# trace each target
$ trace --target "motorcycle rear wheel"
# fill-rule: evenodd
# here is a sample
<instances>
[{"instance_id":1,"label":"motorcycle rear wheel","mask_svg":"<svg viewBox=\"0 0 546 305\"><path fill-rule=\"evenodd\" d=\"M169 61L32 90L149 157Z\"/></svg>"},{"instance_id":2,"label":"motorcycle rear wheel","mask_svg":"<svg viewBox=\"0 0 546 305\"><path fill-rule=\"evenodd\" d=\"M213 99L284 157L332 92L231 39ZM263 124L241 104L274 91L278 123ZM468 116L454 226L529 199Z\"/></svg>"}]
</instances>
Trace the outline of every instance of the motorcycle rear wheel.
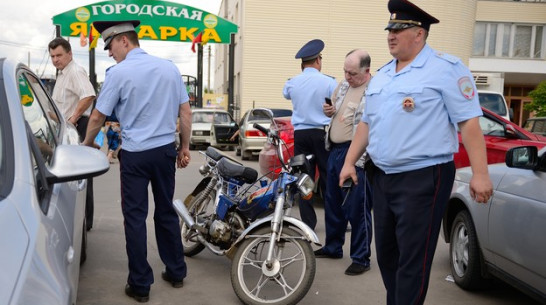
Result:
<instances>
[{"instance_id":1,"label":"motorcycle rear wheel","mask_svg":"<svg viewBox=\"0 0 546 305\"><path fill-rule=\"evenodd\" d=\"M189 203L188 210L196 224L203 224L205 219L212 217L214 210L215 191L212 191L209 196L199 201L193 200ZM185 256L190 257L194 256L201 252L206 247L197 240L197 233L189 229L189 227L181 220L180 224L181 228L182 242ZM204 190L203 190L194 197L198 198Z\"/></svg>"},{"instance_id":2,"label":"motorcycle rear wheel","mask_svg":"<svg viewBox=\"0 0 546 305\"><path fill-rule=\"evenodd\" d=\"M240 300L245 304L296 304L306 295L313 282L316 270L316 264L315 257L309 242L302 238L302 234L284 226L280 240L274 247L273 267L269 268L265 267L265 262L270 241L271 227L265 227L251 233L249 237L239 246L232 263L231 278L233 289Z\"/></svg>"}]
</instances>

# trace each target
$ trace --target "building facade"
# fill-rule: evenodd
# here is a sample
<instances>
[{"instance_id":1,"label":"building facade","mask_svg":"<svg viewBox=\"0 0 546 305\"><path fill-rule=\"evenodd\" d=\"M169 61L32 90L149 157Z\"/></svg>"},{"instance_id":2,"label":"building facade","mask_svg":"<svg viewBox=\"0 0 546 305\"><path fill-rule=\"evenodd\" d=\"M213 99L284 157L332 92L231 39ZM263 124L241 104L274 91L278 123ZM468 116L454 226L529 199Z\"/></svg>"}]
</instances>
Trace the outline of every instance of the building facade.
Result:
<instances>
[{"instance_id":1,"label":"building facade","mask_svg":"<svg viewBox=\"0 0 546 305\"><path fill-rule=\"evenodd\" d=\"M364 48L370 53L372 60L372 73L392 59L387 46L387 33L384 29L389 19L387 1L335 0L265 1L223 0L218 15L238 25L240 31L235 35L234 114L237 119L245 111L253 107L292 108L291 102L282 97L282 88L287 79L301 72L300 61L293 58L303 43L316 38L322 39L326 45L322 53L323 61L323 73L333 76L339 81L343 79L343 62L346 53L355 48ZM440 20L439 24L432 25L427 42L434 49L457 56L472 70L481 88L502 92L514 113L513 121L521 124L530 114L523 110L523 105L531 101L527 94L541 81L546 80L546 0L515 1L511 0L413 0L416 4ZM216 45L214 75L215 93L227 93L228 83L228 45Z\"/></svg>"}]
</instances>

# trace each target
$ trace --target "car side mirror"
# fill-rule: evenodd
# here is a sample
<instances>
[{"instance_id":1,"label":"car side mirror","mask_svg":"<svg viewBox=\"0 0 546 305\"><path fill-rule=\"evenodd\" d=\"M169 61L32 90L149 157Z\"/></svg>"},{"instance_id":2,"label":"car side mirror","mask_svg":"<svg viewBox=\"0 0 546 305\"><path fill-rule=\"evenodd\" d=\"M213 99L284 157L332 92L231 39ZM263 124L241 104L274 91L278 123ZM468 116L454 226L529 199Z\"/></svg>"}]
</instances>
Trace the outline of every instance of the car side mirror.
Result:
<instances>
[{"instance_id":1,"label":"car side mirror","mask_svg":"<svg viewBox=\"0 0 546 305\"><path fill-rule=\"evenodd\" d=\"M519 147L514 147L509 149L506 154L505 162L508 167L534 170L538 164L538 148L534 146L523 146Z\"/></svg>"},{"instance_id":2,"label":"car side mirror","mask_svg":"<svg viewBox=\"0 0 546 305\"><path fill-rule=\"evenodd\" d=\"M519 137L517 132L515 128L511 125L507 124L505 127L505 134L507 138L509 138L518 139Z\"/></svg>"}]
</instances>

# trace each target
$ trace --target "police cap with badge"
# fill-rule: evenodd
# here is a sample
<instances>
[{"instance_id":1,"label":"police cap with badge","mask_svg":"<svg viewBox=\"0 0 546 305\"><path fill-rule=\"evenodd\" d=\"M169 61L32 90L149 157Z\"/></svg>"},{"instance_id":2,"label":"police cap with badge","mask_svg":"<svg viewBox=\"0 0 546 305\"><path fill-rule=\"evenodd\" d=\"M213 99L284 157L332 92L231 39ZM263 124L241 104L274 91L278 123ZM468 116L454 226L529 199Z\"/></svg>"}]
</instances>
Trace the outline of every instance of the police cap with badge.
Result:
<instances>
[{"instance_id":1,"label":"police cap with badge","mask_svg":"<svg viewBox=\"0 0 546 305\"><path fill-rule=\"evenodd\" d=\"M391 14L389 22L385 30L391 30L404 29L417 26L429 31L431 24L439 23L439 20L429 14L411 2L406 0L390 0L388 3L388 9Z\"/></svg>"},{"instance_id":2,"label":"police cap with badge","mask_svg":"<svg viewBox=\"0 0 546 305\"><path fill-rule=\"evenodd\" d=\"M320 56L321 51L323 50L325 45L323 41L319 39L315 39L308 42L299 50L295 56L296 60L297 59L301 58L303 63L307 61L312 60Z\"/></svg>"},{"instance_id":3,"label":"police cap with badge","mask_svg":"<svg viewBox=\"0 0 546 305\"><path fill-rule=\"evenodd\" d=\"M111 42L114 37L119 34L134 31L136 27L141 23L137 20L127 20L125 21L96 21L92 23L94 27L101 35L105 44L104 50L108 50Z\"/></svg>"}]
</instances>

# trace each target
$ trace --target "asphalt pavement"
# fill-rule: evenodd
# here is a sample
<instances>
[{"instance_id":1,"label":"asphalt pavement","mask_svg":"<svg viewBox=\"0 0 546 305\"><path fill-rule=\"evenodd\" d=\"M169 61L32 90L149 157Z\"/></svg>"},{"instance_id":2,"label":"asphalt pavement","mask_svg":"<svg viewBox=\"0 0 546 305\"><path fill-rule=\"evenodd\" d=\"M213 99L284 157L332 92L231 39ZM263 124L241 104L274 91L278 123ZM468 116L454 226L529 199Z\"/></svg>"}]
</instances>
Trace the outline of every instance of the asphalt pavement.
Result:
<instances>
[{"instance_id":1,"label":"asphalt pavement","mask_svg":"<svg viewBox=\"0 0 546 305\"><path fill-rule=\"evenodd\" d=\"M114 305L133 304L137 302L123 294L127 276L127 262L121 209L119 175L119 165L116 160L108 172L94 180L95 196L95 217L93 229L88 232L88 259L81 268L77 302L81 305L108 304ZM148 220L148 260L154 271L155 282L151 288L149 304L241 304L231 287L230 274L231 262L228 258L214 255L206 249L198 255L186 259L188 267L188 275L184 282L184 287L177 289L161 279L161 271L165 268L159 257L155 240L153 221L153 198L149 188L150 206ZM372 244L371 270L359 276L348 276L343 273L350 263L348 242L346 242L343 259L317 259L317 270L313 285L300 304L311 305L334 304L338 305L353 304L386 304L386 294L376 262L375 250ZM539 304L508 285L496 283L485 291L471 292L462 290L450 280L449 257L449 245L440 237L433 264L426 304L464 305L468 304L485 305L534 305ZM193 189L202 178L197 169L203 162L203 157L196 151L192 151L192 162L187 168L177 170L175 198L184 199ZM316 210L319 221L315 231L322 243L325 237L323 208L319 205ZM257 160L242 162L247 166L258 168ZM299 217L299 211L293 209L293 216ZM224 152L236 158L234 152ZM349 232L346 240L350 239Z\"/></svg>"}]
</instances>

